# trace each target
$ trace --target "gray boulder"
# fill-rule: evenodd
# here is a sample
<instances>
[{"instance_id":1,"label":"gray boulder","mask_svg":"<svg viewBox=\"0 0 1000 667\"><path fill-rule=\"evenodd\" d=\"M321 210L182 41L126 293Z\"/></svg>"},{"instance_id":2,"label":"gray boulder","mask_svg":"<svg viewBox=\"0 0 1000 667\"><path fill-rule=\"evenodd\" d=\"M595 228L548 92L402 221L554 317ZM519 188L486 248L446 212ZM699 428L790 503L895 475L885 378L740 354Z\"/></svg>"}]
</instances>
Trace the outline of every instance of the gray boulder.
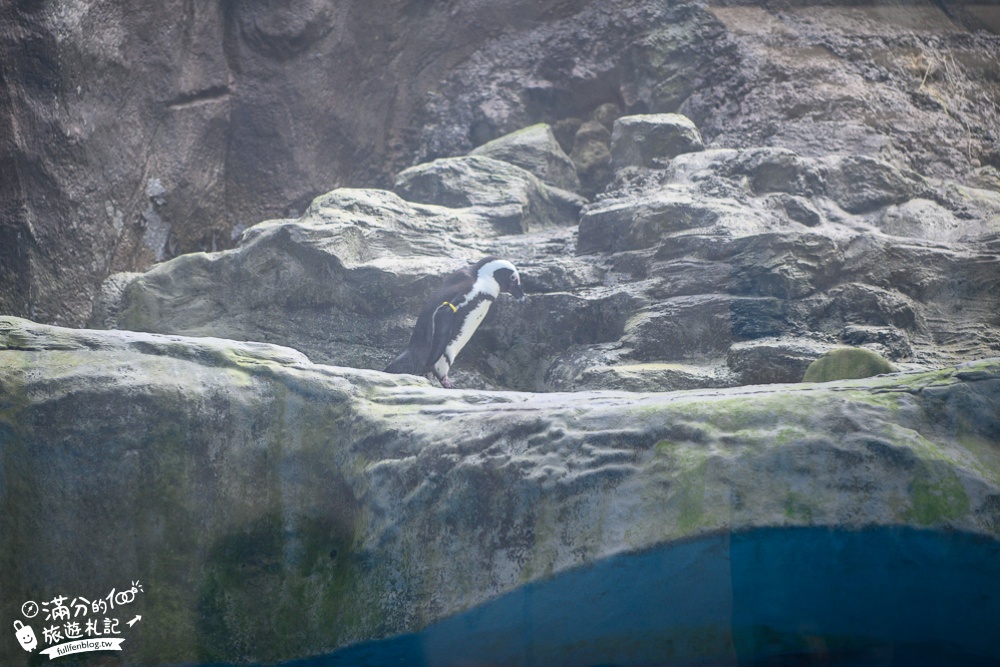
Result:
<instances>
[{"instance_id":1,"label":"gray boulder","mask_svg":"<svg viewBox=\"0 0 1000 667\"><path fill-rule=\"evenodd\" d=\"M639 198L627 197L609 197L586 208L581 216L578 249L583 254L597 251L616 252L646 249L660 246L666 238L696 229L727 229L724 220L747 214L734 202L714 201L692 194L689 188L668 185ZM758 217L761 225L766 223Z\"/></svg>"},{"instance_id":2,"label":"gray boulder","mask_svg":"<svg viewBox=\"0 0 1000 667\"><path fill-rule=\"evenodd\" d=\"M580 182L574 164L562 149L551 129L547 124L538 124L493 140L474 149L468 155L480 155L507 162L531 172L545 184L564 190L575 192L580 191Z\"/></svg>"},{"instance_id":3,"label":"gray boulder","mask_svg":"<svg viewBox=\"0 0 1000 667\"><path fill-rule=\"evenodd\" d=\"M554 358L544 377L544 388L554 391L568 391L615 390L639 392L662 392L691 389L733 387L740 384L740 378L725 363L718 360L703 360L687 358L683 361L667 361L645 362L636 360L631 350L620 343L574 346Z\"/></svg>"},{"instance_id":4,"label":"gray boulder","mask_svg":"<svg viewBox=\"0 0 1000 667\"><path fill-rule=\"evenodd\" d=\"M877 353L863 348L836 348L826 353L811 363L807 368L802 379L803 382L825 382L848 379L857 379L895 372L896 368L883 357Z\"/></svg>"},{"instance_id":5,"label":"gray boulder","mask_svg":"<svg viewBox=\"0 0 1000 667\"><path fill-rule=\"evenodd\" d=\"M679 548L711 535L746 535L762 529L794 541L808 527L852 532L873 527L950 537L966 532L990 546L1000 539L1000 472L993 452L1000 444L1000 363L994 359L931 372L841 382L664 393L583 392L547 394L442 390L422 379L312 364L295 350L263 344L139 333L61 329L0 317L0 499L0 554L5 586L0 612L17 619L22 601L60 594L94 597L140 580L142 622L125 629L123 659L131 664L272 663L327 654L339 648L415 631L501 596L627 554ZM26 666L29 656L9 638L0 647L2 664ZM995 585L990 573L973 568L963 575Z\"/></svg>"},{"instance_id":6,"label":"gray boulder","mask_svg":"<svg viewBox=\"0 0 1000 667\"><path fill-rule=\"evenodd\" d=\"M679 114L647 114L621 117L615 121L611 139L612 166L616 169L628 166L653 167L663 167L670 159L682 154L704 150L704 145L698 129L690 119Z\"/></svg>"},{"instance_id":7,"label":"gray boulder","mask_svg":"<svg viewBox=\"0 0 1000 667\"><path fill-rule=\"evenodd\" d=\"M516 234L549 226L575 224L580 210L585 201L577 194L546 185L528 171L512 164L481 155L442 159L408 168L397 176L394 191L408 201L454 208L474 208L490 219L498 233Z\"/></svg>"},{"instance_id":8,"label":"gray boulder","mask_svg":"<svg viewBox=\"0 0 1000 667\"><path fill-rule=\"evenodd\" d=\"M811 340L787 337L785 338L763 338L735 343L727 350L727 365L738 378L738 384L758 384L789 383L801 381L809 365L830 350L830 344Z\"/></svg>"},{"instance_id":9,"label":"gray boulder","mask_svg":"<svg viewBox=\"0 0 1000 667\"><path fill-rule=\"evenodd\" d=\"M923 184L920 177L912 173L904 173L891 165L876 159L860 156L833 158L827 185L827 193L841 208L851 213L865 213L905 202L929 191Z\"/></svg>"},{"instance_id":10,"label":"gray boulder","mask_svg":"<svg viewBox=\"0 0 1000 667\"><path fill-rule=\"evenodd\" d=\"M885 233L894 236L948 244L953 243L989 239L998 233L996 220L1000 218L1000 192L963 188L961 198L977 202L986 215L970 216L960 209L956 212L932 199L914 198L899 204L886 207L875 224Z\"/></svg>"}]
</instances>

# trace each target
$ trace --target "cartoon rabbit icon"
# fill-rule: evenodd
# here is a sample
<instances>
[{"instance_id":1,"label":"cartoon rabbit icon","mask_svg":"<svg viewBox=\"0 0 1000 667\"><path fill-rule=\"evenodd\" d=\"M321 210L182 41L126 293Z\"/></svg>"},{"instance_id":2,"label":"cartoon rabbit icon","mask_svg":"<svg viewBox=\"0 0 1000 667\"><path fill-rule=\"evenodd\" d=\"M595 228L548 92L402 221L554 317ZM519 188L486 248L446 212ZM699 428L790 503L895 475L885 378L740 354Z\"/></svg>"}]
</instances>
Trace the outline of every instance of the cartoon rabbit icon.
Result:
<instances>
[{"instance_id":1,"label":"cartoon rabbit icon","mask_svg":"<svg viewBox=\"0 0 1000 667\"><path fill-rule=\"evenodd\" d=\"M31 652L37 647L37 639L31 627L25 625L19 620L15 620L14 625L16 638L24 650Z\"/></svg>"}]
</instances>

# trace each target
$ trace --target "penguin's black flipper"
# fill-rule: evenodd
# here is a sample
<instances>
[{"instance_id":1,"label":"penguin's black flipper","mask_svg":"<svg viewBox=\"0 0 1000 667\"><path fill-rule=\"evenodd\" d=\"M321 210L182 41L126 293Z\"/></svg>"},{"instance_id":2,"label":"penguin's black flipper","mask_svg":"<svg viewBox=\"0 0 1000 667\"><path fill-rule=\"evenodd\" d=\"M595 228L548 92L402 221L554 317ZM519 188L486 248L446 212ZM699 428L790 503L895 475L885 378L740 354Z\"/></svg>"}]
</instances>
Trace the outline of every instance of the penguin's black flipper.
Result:
<instances>
[{"instance_id":1,"label":"penguin's black flipper","mask_svg":"<svg viewBox=\"0 0 1000 667\"><path fill-rule=\"evenodd\" d=\"M403 374L423 375L431 370L432 360L439 358L430 356L431 350L437 346L435 332L444 322L439 323L436 319L438 312L441 308L441 301L436 301L439 305L435 308L432 301L426 305L420 314L406 349L385 368L383 372Z\"/></svg>"}]
</instances>

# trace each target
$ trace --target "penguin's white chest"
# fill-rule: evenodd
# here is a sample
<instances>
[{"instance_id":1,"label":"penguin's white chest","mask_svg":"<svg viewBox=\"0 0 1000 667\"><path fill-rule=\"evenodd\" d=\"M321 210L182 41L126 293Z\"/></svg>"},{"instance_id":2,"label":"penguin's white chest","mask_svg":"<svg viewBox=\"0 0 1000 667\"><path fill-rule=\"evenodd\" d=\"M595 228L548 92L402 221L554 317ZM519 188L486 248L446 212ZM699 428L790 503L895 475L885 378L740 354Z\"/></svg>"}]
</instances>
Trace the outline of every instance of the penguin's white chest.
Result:
<instances>
[{"instance_id":1,"label":"penguin's white chest","mask_svg":"<svg viewBox=\"0 0 1000 667\"><path fill-rule=\"evenodd\" d=\"M435 369L439 376L447 373L458 354L462 350L485 317L492 304L492 300L483 300L474 307L463 320L458 332L452 332L453 336L451 341L446 345L444 354L435 364Z\"/></svg>"}]
</instances>

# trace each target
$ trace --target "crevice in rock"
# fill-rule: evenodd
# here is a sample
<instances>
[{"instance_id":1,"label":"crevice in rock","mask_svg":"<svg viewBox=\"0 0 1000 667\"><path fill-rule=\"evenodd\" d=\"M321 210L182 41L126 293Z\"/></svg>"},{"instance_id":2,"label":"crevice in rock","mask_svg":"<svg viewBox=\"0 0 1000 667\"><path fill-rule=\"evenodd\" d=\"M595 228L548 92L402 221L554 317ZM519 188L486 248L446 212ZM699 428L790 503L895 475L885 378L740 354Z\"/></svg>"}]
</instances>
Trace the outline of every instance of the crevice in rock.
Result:
<instances>
[{"instance_id":1,"label":"crevice in rock","mask_svg":"<svg viewBox=\"0 0 1000 667\"><path fill-rule=\"evenodd\" d=\"M201 90L189 93L183 93L171 100L167 102L166 106L172 109L183 108L207 102L211 102L225 99L229 96L231 92L228 85L217 85Z\"/></svg>"}]
</instances>

